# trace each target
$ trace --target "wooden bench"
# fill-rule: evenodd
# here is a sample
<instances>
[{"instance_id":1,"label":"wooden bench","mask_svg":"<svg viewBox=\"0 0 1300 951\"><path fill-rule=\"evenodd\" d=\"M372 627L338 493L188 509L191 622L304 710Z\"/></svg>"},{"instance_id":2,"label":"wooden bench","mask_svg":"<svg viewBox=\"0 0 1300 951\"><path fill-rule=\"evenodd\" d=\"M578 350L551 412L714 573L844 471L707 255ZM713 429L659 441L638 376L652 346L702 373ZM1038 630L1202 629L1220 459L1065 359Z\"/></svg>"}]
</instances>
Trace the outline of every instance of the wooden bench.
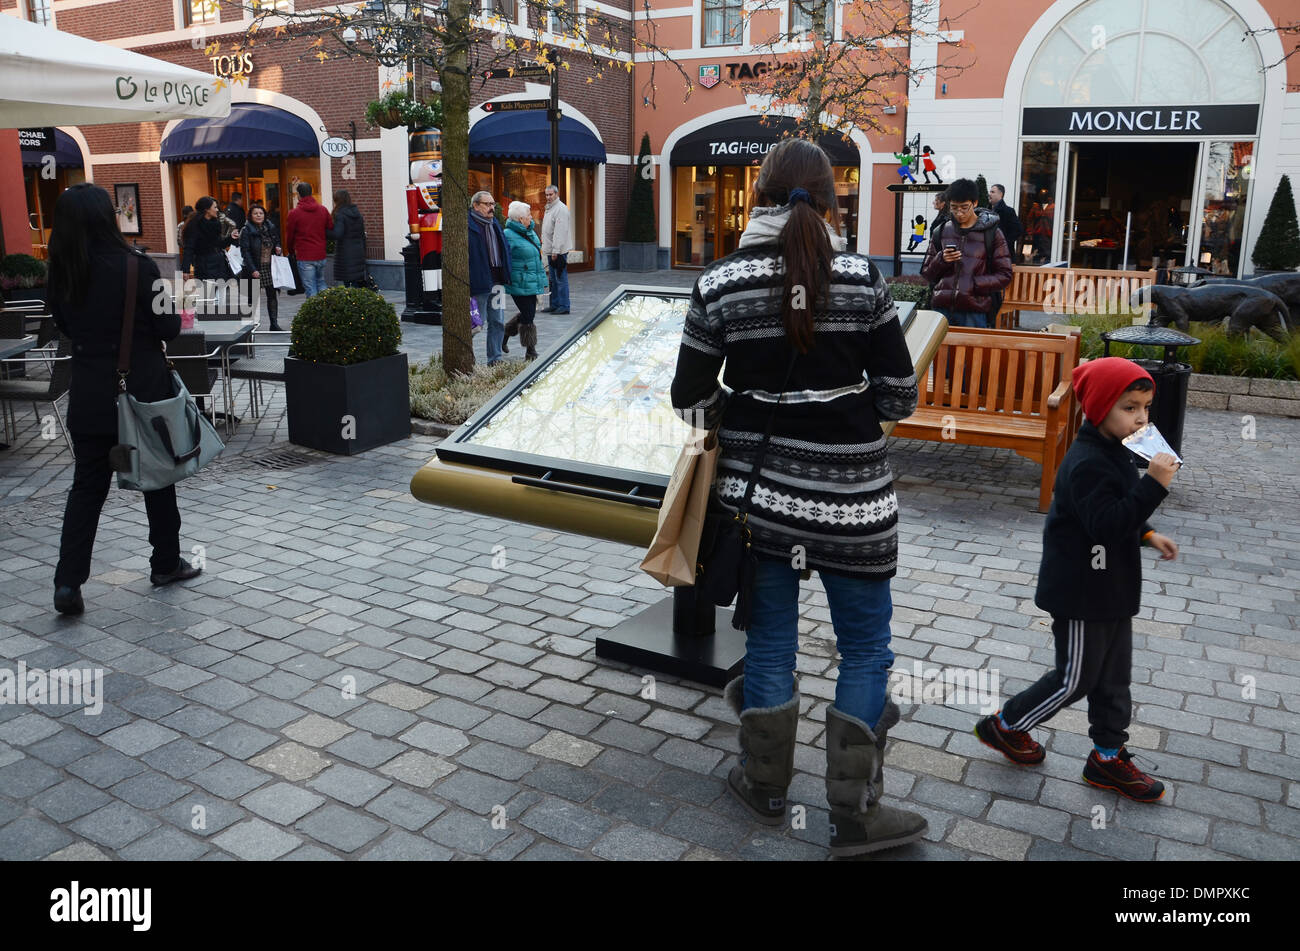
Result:
<instances>
[{"instance_id":1,"label":"wooden bench","mask_svg":"<svg viewBox=\"0 0 1300 951\"><path fill-rule=\"evenodd\" d=\"M1020 266L1013 266L1013 280L1006 290L994 324L998 329L1008 330L1018 328L1019 312L1026 311L1068 314L1139 315L1141 310L1134 310L1130 304L1132 294L1140 288L1153 285L1156 279L1156 270L1130 271Z\"/></svg>"},{"instance_id":2,"label":"wooden bench","mask_svg":"<svg viewBox=\"0 0 1300 951\"><path fill-rule=\"evenodd\" d=\"M1070 380L1079 357L1080 336L970 328L950 328L924 378L920 380L920 394L916 413L896 425L893 436L1010 449L1042 466L1038 509L1045 512L1050 502L1056 472L1076 432L1076 408Z\"/></svg>"}]
</instances>

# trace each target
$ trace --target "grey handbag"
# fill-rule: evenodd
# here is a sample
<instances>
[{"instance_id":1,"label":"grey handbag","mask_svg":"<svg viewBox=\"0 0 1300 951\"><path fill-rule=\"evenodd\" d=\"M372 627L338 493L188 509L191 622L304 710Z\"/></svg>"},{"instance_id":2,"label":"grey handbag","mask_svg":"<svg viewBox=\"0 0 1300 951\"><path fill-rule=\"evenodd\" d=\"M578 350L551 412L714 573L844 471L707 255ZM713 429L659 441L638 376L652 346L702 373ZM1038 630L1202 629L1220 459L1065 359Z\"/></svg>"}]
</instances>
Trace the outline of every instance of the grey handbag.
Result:
<instances>
[{"instance_id":1,"label":"grey handbag","mask_svg":"<svg viewBox=\"0 0 1300 951\"><path fill-rule=\"evenodd\" d=\"M129 372L138 274L138 261L132 253L128 260L122 333L117 370L119 390L117 399L118 443L110 453L111 466L118 474L118 487L146 492L167 487L199 471L220 453L224 447L214 427L202 414L172 365L168 363L175 393L174 397L154 402L142 402L126 391L126 377Z\"/></svg>"}]
</instances>

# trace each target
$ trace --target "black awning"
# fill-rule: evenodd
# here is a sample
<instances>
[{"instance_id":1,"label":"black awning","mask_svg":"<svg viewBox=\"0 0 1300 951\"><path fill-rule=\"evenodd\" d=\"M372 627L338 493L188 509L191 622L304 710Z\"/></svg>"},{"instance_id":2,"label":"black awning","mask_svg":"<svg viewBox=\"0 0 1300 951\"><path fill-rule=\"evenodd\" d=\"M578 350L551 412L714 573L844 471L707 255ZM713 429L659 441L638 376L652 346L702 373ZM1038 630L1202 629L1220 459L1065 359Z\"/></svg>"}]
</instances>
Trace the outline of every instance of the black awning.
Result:
<instances>
[{"instance_id":1,"label":"black awning","mask_svg":"<svg viewBox=\"0 0 1300 951\"><path fill-rule=\"evenodd\" d=\"M671 166L726 166L760 164L770 149L783 138L793 134L796 124L792 118L781 116L763 117L756 115L722 121L689 134L674 145L669 162ZM858 167L862 162L857 146L851 141L832 133L818 137L817 142L827 153L833 165Z\"/></svg>"},{"instance_id":2,"label":"black awning","mask_svg":"<svg viewBox=\"0 0 1300 951\"><path fill-rule=\"evenodd\" d=\"M228 117L207 119L198 118L182 120L163 141L159 159L164 162L203 161L210 159L234 157L314 157L320 155L316 133L306 121L286 111L267 105L252 103L234 103Z\"/></svg>"}]
</instances>

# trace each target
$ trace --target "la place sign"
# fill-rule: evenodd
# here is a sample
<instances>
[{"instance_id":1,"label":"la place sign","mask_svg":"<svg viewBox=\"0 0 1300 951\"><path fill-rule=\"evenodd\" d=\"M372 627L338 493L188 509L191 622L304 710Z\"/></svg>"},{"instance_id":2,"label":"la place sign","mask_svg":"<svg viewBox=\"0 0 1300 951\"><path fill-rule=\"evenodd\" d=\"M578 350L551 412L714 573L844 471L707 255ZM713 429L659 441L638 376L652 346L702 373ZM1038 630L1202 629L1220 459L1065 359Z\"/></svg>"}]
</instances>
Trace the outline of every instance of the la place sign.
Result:
<instances>
[{"instance_id":1,"label":"la place sign","mask_svg":"<svg viewBox=\"0 0 1300 951\"><path fill-rule=\"evenodd\" d=\"M1022 134L1126 138L1181 136L1254 136L1257 132L1260 107L1256 104L1233 105L1177 105L1108 107L1064 107L1024 108Z\"/></svg>"}]
</instances>

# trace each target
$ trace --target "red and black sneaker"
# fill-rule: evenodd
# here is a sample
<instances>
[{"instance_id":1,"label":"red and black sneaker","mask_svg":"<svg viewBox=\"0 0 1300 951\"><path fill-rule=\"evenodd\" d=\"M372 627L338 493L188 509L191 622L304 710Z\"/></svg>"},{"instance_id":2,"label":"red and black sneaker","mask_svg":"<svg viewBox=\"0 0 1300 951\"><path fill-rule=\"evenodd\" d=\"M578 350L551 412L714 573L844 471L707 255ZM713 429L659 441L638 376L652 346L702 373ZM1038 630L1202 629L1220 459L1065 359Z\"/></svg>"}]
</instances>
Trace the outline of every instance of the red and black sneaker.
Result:
<instances>
[{"instance_id":1,"label":"red and black sneaker","mask_svg":"<svg viewBox=\"0 0 1300 951\"><path fill-rule=\"evenodd\" d=\"M1115 760L1101 760L1094 749L1085 763L1082 775L1084 780L1094 786L1111 790L1137 802L1155 802L1162 798L1165 788L1163 784L1147 775L1132 764L1133 754L1121 747Z\"/></svg>"},{"instance_id":2,"label":"red and black sneaker","mask_svg":"<svg viewBox=\"0 0 1300 951\"><path fill-rule=\"evenodd\" d=\"M1045 757L1045 751L1042 745L1035 741L1027 731L1007 730L1001 726L999 713L984 718L975 725L974 733L984 745L996 750L1013 762L1022 765L1034 765L1042 762Z\"/></svg>"}]
</instances>

